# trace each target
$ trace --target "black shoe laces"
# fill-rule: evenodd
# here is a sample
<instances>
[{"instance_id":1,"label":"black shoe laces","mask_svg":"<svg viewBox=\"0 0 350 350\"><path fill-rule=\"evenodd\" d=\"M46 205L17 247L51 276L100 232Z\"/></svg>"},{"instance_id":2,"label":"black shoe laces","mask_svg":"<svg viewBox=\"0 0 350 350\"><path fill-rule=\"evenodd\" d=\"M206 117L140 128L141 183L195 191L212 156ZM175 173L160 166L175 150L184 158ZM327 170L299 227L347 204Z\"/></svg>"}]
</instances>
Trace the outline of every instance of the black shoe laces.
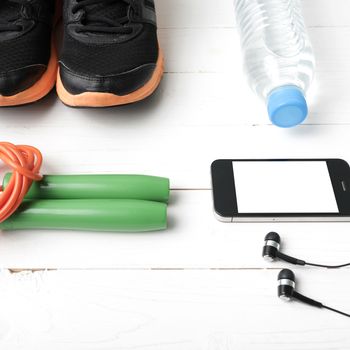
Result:
<instances>
[{"instance_id":1,"label":"black shoe laces","mask_svg":"<svg viewBox=\"0 0 350 350\"><path fill-rule=\"evenodd\" d=\"M138 11L134 4L132 0L77 0L77 4L72 8L73 15L79 11L83 11L81 26L76 30L79 32L110 33L117 34L128 34L132 33L132 28L127 25L130 21L129 16L131 11ZM115 4L123 4L127 7L126 11L127 15L117 18L110 18L106 15L93 13L97 6L112 5Z\"/></svg>"},{"instance_id":2,"label":"black shoe laces","mask_svg":"<svg viewBox=\"0 0 350 350\"><path fill-rule=\"evenodd\" d=\"M21 18L21 14L19 10L18 12L19 13L15 15L5 19L7 21L5 22L0 22L0 32L15 31L20 31L22 30L22 26L18 24L16 24L16 21ZM28 1L26 0L7 0L10 2L20 5L20 6L29 5Z\"/></svg>"}]
</instances>

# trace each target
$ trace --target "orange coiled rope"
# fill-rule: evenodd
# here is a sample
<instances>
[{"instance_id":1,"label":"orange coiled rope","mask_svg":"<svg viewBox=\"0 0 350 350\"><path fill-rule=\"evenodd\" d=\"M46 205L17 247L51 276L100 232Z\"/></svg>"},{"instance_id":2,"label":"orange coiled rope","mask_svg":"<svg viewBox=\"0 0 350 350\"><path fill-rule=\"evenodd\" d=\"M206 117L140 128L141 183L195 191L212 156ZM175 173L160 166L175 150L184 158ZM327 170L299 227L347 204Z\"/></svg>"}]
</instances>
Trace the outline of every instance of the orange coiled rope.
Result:
<instances>
[{"instance_id":1,"label":"orange coiled rope","mask_svg":"<svg viewBox=\"0 0 350 350\"><path fill-rule=\"evenodd\" d=\"M42 155L40 151L34 147L23 145L15 145L5 142L0 142L0 159L8 166L13 169L13 173L9 183L4 190L1 186L0 189L0 222L4 221L8 218L15 212L22 202L30 187L33 181L39 181L43 178L39 173L42 163Z\"/></svg>"}]
</instances>

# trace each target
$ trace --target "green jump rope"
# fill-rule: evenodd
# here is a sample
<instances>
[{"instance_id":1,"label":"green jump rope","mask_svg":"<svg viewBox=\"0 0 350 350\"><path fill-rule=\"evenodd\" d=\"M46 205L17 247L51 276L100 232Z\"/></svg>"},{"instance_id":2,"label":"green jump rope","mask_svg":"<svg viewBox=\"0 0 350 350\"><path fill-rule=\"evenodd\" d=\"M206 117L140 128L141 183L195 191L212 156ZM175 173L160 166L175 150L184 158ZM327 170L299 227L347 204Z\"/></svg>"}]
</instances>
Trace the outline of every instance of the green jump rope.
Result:
<instances>
[{"instance_id":1,"label":"green jump rope","mask_svg":"<svg viewBox=\"0 0 350 350\"><path fill-rule=\"evenodd\" d=\"M38 229L52 229L139 232L161 230L167 229L167 205L169 198L169 179L158 177L138 175L45 175L42 180L33 183L23 202L13 215L0 224L0 229L5 230ZM3 183L3 189L7 186L12 175L6 173Z\"/></svg>"}]
</instances>

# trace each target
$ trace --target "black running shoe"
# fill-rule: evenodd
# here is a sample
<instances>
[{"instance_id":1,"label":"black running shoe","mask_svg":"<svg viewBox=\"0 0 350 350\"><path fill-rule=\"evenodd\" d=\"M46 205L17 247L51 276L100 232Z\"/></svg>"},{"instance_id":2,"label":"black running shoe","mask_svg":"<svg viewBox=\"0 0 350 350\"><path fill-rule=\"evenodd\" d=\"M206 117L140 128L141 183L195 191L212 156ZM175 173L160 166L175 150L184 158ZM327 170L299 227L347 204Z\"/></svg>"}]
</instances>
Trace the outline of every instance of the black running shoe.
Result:
<instances>
[{"instance_id":1,"label":"black running shoe","mask_svg":"<svg viewBox=\"0 0 350 350\"><path fill-rule=\"evenodd\" d=\"M45 96L54 86L57 74L57 56L55 50L51 45L51 36L55 7L55 0L0 0L0 106L12 106L30 103L38 100Z\"/></svg>"},{"instance_id":2,"label":"black running shoe","mask_svg":"<svg viewBox=\"0 0 350 350\"><path fill-rule=\"evenodd\" d=\"M153 0L64 0L63 14L64 28L64 36L56 88L60 98L66 105L86 107L103 107L127 104L141 100L153 93L159 84L163 73L163 57L158 45L155 8Z\"/></svg>"}]
</instances>

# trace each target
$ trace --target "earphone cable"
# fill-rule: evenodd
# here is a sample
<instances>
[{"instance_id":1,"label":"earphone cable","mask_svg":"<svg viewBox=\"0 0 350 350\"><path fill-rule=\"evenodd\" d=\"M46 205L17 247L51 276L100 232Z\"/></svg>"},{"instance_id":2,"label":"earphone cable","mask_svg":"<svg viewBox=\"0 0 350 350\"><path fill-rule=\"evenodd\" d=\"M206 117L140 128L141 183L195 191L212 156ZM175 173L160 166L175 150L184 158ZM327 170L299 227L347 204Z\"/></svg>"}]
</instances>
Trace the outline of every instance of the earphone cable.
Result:
<instances>
[{"instance_id":1,"label":"earphone cable","mask_svg":"<svg viewBox=\"0 0 350 350\"><path fill-rule=\"evenodd\" d=\"M330 307L323 305L323 309L324 308L328 310L339 314L347 317L350 317L350 314L345 313L343 312Z\"/></svg>"},{"instance_id":2,"label":"earphone cable","mask_svg":"<svg viewBox=\"0 0 350 350\"><path fill-rule=\"evenodd\" d=\"M345 267L350 266L350 263L339 265L325 265L310 263L306 262L305 265L316 267L320 267L330 269L336 269Z\"/></svg>"}]
</instances>

